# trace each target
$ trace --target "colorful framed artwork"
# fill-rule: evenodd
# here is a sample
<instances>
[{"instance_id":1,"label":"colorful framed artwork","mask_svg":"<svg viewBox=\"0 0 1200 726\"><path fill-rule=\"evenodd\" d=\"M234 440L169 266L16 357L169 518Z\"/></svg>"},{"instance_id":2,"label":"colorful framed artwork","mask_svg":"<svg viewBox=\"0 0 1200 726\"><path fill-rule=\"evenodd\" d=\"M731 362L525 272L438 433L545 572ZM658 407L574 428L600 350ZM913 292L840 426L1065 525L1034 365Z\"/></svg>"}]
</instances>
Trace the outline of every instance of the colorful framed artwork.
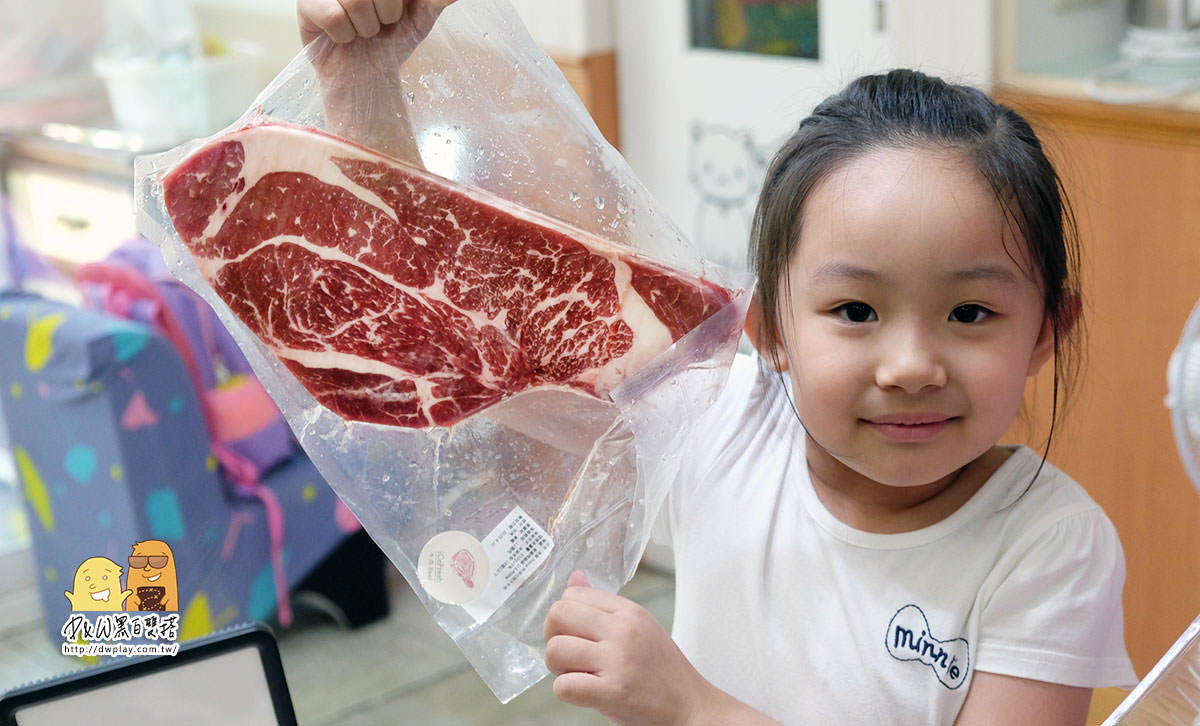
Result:
<instances>
[{"instance_id":1,"label":"colorful framed artwork","mask_svg":"<svg viewBox=\"0 0 1200 726\"><path fill-rule=\"evenodd\" d=\"M692 47L786 56L814 59L819 58L818 0L689 0L689 19Z\"/></svg>"}]
</instances>

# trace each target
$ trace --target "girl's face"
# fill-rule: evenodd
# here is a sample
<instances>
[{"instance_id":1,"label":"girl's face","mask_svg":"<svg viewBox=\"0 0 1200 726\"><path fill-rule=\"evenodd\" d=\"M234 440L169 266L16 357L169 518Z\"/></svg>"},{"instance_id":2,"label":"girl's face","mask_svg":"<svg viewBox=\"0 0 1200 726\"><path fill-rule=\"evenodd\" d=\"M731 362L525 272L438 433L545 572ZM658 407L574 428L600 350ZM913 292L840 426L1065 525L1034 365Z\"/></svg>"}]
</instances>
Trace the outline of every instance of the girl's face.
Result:
<instances>
[{"instance_id":1,"label":"girl's face","mask_svg":"<svg viewBox=\"0 0 1200 726\"><path fill-rule=\"evenodd\" d=\"M1045 320L1043 291L1027 259L1024 241L1015 237L989 186L959 153L923 149L889 148L871 151L845 164L819 184L805 204L802 234L790 265L780 312L781 341L799 413L809 435L808 463L824 484L864 480L892 488L947 485L962 468L990 450L1006 432L1020 408L1027 376L1033 375L1054 351L1051 325Z\"/></svg>"}]
</instances>

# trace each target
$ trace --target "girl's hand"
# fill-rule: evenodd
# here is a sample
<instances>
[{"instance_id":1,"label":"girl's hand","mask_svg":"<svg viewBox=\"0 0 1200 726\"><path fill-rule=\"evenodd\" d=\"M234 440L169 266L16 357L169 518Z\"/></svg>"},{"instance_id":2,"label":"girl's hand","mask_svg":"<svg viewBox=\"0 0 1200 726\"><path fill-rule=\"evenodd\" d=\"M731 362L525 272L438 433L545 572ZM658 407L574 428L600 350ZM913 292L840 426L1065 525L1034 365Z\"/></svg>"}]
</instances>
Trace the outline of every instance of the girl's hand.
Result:
<instances>
[{"instance_id":1,"label":"girl's hand","mask_svg":"<svg viewBox=\"0 0 1200 726\"><path fill-rule=\"evenodd\" d=\"M383 27L398 22L404 13L405 0L298 0L297 15L303 44L307 44L324 33L337 43L349 42L357 37L372 37L378 34Z\"/></svg>"},{"instance_id":2,"label":"girl's hand","mask_svg":"<svg viewBox=\"0 0 1200 726\"><path fill-rule=\"evenodd\" d=\"M688 661L659 622L645 608L625 598L590 587L581 572L572 573L562 599L552 605L545 622L546 664L555 675L554 690L556 697L568 704L592 708L619 724L775 723L709 684Z\"/></svg>"},{"instance_id":3,"label":"girl's hand","mask_svg":"<svg viewBox=\"0 0 1200 726\"><path fill-rule=\"evenodd\" d=\"M419 9L432 12L423 13L428 19L419 19L416 24L432 26L433 20L441 9L450 4L454 0L298 0L297 12L302 41L305 45L323 34L327 34L335 43L346 43L358 38L374 37L383 30L400 22L408 6L423 6ZM428 26L423 30L428 33Z\"/></svg>"},{"instance_id":4,"label":"girl's hand","mask_svg":"<svg viewBox=\"0 0 1200 726\"><path fill-rule=\"evenodd\" d=\"M297 0L298 23L309 61L317 74L320 98L325 112L324 131L403 160L421 160L407 114L392 85L400 76L400 67L432 30L442 10L455 0ZM326 35L330 42L311 44Z\"/></svg>"}]
</instances>

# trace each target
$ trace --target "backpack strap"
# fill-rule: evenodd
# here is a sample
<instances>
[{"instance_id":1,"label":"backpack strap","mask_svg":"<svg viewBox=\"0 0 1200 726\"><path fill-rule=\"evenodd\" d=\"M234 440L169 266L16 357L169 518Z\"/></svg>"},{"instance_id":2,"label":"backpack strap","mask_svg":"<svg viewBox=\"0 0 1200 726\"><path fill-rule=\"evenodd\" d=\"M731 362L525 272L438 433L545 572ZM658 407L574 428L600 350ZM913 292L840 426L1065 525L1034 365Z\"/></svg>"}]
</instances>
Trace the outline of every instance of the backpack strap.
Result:
<instances>
[{"instance_id":1,"label":"backpack strap","mask_svg":"<svg viewBox=\"0 0 1200 726\"><path fill-rule=\"evenodd\" d=\"M170 341L183 361L195 390L200 394L205 388L193 351L186 334L171 308L156 285L144 275L130 266L105 262L94 262L81 265L75 272L76 280L84 287L86 299L92 306L121 318L136 320L149 325Z\"/></svg>"},{"instance_id":2,"label":"backpack strap","mask_svg":"<svg viewBox=\"0 0 1200 726\"><path fill-rule=\"evenodd\" d=\"M238 495L258 498L263 503L270 542L270 553L275 584L279 621L286 627L293 621L282 555L284 520L283 511L273 491L261 485L259 468L251 461L223 443L208 387L198 362L198 358L212 364L207 351L195 349L172 307L158 286L140 271L127 263L93 262L81 266L76 272L76 278L84 289L90 304L113 315L146 323L170 341L183 361L201 404L203 418L209 437L210 448ZM211 310L198 310L202 334L210 342L213 337L210 320ZM197 304L206 304L197 298Z\"/></svg>"}]
</instances>

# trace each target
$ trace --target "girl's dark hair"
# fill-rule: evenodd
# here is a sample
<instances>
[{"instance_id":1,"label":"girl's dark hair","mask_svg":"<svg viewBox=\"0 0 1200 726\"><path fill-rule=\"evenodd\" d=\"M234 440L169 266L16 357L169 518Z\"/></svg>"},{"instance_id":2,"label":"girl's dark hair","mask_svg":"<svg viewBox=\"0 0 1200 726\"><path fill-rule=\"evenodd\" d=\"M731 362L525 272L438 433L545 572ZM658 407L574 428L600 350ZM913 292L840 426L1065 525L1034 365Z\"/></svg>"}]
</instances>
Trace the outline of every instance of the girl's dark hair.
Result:
<instances>
[{"instance_id":1,"label":"girl's dark hair","mask_svg":"<svg viewBox=\"0 0 1200 726\"><path fill-rule=\"evenodd\" d=\"M1045 292L1044 311L1053 326L1055 355L1053 405L1050 429L1052 435L1060 398L1076 380L1081 348L1078 240L1074 217L1060 179L1032 128L1022 116L973 87L957 85L911 70L893 70L884 74L861 77L818 105L771 160L754 216L749 252L751 268L757 273L759 309L756 338L763 353L778 362L779 316L788 265L800 237L804 205L818 184L846 162L867 152L883 148L940 148L960 151L990 185L1002 209L1026 245Z\"/></svg>"}]
</instances>

